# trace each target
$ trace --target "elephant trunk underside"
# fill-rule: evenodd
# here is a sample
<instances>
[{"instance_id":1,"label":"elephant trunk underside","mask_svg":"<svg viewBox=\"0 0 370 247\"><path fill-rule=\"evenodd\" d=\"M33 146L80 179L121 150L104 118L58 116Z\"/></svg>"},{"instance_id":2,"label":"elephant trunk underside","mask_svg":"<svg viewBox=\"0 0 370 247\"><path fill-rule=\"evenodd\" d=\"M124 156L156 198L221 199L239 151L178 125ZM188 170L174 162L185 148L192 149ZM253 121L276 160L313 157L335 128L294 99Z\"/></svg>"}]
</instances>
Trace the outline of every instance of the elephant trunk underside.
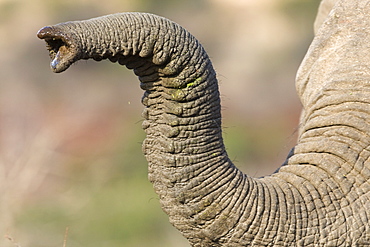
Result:
<instances>
[{"instance_id":1,"label":"elephant trunk underside","mask_svg":"<svg viewBox=\"0 0 370 247\"><path fill-rule=\"evenodd\" d=\"M171 222L195 246L303 246L332 243L350 243L353 236L342 231L348 227L341 221L344 212L336 206L327 208L326 201L320 197L322 191L326 191L332 200L341 200L342 194L331 195L332 184L328 181L317 185L299 174L305 171L305 165L291 164L272 176L259 179L254 179L245 175L234 166L227 157L222 138L220 100L216 75L211 63L203 48L196 39L180 26L164 18L149 14L139 13L126 13L106 16L83 21L69 22L43 28L38 32L38 37L46 41L51 58L51 69L55 72L62 72L79 59L109 60L133 69L145 91L142 102L145 106L143 127L147 135L143 145L143 151L149 163L149 179L159 197L163 209L169 216ZM308 169L312 174L321 173L317 166L310 164ZM339 220L329 220L327 213L339 216ZM297 157L297 152L291 158Z\"/></svg>"}]
</instances>

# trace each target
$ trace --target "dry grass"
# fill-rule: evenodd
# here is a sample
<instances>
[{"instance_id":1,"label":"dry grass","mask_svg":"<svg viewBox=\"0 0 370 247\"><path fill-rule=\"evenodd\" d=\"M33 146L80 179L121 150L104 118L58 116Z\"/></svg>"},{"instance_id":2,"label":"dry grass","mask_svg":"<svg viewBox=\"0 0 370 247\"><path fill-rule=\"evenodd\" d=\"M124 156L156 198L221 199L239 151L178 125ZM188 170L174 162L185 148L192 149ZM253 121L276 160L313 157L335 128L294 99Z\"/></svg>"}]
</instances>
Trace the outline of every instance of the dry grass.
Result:
<instances>
[{"instance_id":1,"label":"dry grass","mask_svg":"<svg viewBox=\"0 0 370 247\"><path fill-rule=\"evenodd\" d=\"M7 234L4 236L5 238L6 239L16 247L21 247L21 245L17 242L16 241L13 237Z\"/></svg>"},{"instance_id":2,"label":"dry grass","mask_svg":"<svg viewBox=\"0 0 370 247\"><path fill-rule=\"evenodd\" d=\"M5 234L5 238L13 243L14 245L19 246L12 236L12 232L17 231L14 229L15 223L15 219L24 206L31 195L37 191L47 176L50 175L50 171L53 167L50 163L54 163L56 159L54 151L56 146L55 140L49 131L43 131L34 137L33 139L23 146L22 150L18 156L13 156L13 160L8 157L6 160L6 151L11 152L10 148L14 148L13 145L8 144L8 146L4 145L0 162L0 192L2 199L0 202L0 233Z\"/></svg>"},{"instance_id":3,"label":"dry grass","mask_svg":"<svg viewBox=\"0 0 370 247\"><path fill-rule=\"evenodd\" d=\"M7 234L3 237L7 240L14 246L17 247L21 247L20 243L17 242L11 235ZM66 227L63 243L63 247L67 247L67 241L69 228L67 227Z\"/></svg>"}]
</instances>

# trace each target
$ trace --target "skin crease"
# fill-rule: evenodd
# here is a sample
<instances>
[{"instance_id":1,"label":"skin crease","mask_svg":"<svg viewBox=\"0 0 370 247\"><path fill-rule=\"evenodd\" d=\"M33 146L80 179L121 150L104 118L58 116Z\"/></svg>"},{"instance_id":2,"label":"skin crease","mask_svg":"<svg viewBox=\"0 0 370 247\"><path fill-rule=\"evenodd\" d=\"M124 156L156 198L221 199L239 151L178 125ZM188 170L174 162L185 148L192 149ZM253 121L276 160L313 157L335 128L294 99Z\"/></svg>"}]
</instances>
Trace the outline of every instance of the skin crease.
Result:
<instances>
[{"instance_id":1,"label":"skin crease","mask_svg":"<svg viewBox=\"0 0 370 247\"><path fill-rule=\"evenodd\" d=\"M284 165L274 174L261 178L253 178L239 171L228 158L222 139L220 101L216 75L208 56L197 40L179 25L161 17L142 13L125 13L105 16L84 21L68 22L42 28L38 33L38 37L45 40L51 57L51 69L55 72L62 72L79 59L110 60L132 69L141 82L140 86L145 91L142 101L145 107L143 127L147 135L142 147L149 166L149 178L171 223L187 238L192 246L362 246L370 244L369 210L370 206L370 165L368 161L370 156L370 121L370 93L368 81L370 30L370 1L344 0L338 2L318 31L298 72L296 87L303 106L298 143L289 155Z\"/></svg>"}]
</instances>

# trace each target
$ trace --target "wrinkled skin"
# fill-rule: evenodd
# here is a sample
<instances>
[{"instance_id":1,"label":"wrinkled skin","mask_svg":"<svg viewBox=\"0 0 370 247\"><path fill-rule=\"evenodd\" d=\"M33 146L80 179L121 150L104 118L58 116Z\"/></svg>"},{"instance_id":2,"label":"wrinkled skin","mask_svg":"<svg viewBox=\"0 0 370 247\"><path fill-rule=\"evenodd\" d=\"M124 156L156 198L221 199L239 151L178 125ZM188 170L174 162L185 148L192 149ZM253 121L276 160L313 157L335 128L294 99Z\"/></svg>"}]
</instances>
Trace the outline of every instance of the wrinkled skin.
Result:
<instances>
[{"instance_id":1,"label":"wrinkled skin","mask_svg":"<svg viewBox=\"0 0 370 247\"><path fill-rule=\"evenodd\" d=\"M192 246L362 246L370 244L370 229L368 220L370 216L370 137L370 55L370 1L340 0L320 28L298 72L296 85L303 107L298 142L281 168L274 174L261 178L252 178L236 168L229 159L222 141L220 103L216 75L208 56L198 41L180 26L164 18L149 14L137 13L127 13L105 16L89 20L63 23L41 29L37 36L46 41L51 57L51 67L54 72L62 72L78 59L112 60L133 69L145 91L142 101L145 107L143 127L147 135L143 145L143 150L149 164L149 178L171 223L188 239Z\"/></svg>"}]
</instances>

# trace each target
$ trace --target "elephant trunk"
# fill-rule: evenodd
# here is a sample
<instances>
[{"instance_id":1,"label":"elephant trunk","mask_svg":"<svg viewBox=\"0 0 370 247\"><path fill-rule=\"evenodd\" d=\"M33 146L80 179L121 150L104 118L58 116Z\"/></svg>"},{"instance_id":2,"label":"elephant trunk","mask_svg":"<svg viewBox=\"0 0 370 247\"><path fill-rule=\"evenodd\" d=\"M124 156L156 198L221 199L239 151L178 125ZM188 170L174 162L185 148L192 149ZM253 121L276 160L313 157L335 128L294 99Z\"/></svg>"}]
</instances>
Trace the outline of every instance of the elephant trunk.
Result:
<instances>
[{"instance_id":1,"label":"elephant trunk","mask_svg":"<svg viewBox=\"0 0 370 247\"><path fill-rule=\"evenodd\" d=\"M138 77L145 92L142 102L145 106L143 113L145 119L142 125L147 135L143 145L143 151L149 164L149 179L153 184L155 191L159 195L163 210L170 216L170 220L183 234L196 243L200 241L216 241L232 229L238 220L229 216L233 204L243 200L238 196L248 190L249 185L246 178L229 160L223 144L221 125L220 100L216 75L208 56L197 40L180 26L164 18L149 14L127 13L106 16L85 21L68 22L49 27L45 27L39 31L38 37L46 41L51 57L51 69L55 72L62 72L79 59L109 60L124 65L133 70ZM232 191L240 186L244 187L234 192ZM194 231L198 236L194 237Z\"/></svg>"},{"instance_id":2,"label":"elephant trunk","mask_svg":"<svg viewBox=\"0 0 370 247\"><path fill-rule=\"evenodd\" d=\"M320 101L336 90L328 82L329 87L322 89L319 68L310 70L310 64L317 65L315 58L306 60L298 77L297 87L305 109L303 117L299 143L279 172L267 177L257 179L249 177L236 168L228 158L222 139L220 100L215 71L205 51L196 39L180 26L164 18L145 13L123 13L83 21L69 22L42 28L37 36L46 41L51 57L51 69L55 72L62 72L79 59L111 60L134 70L145 92L142 101L145 106L143 127L147 135L143 145L143 151L149 163L149 179L159 197L163 209L169 216L171 223L195 246L348 246L368 241L361 235L369 232L369 227L356 227L368 213L355 211L367 208L363 197L356 197L359 189L353 189L366 175L356 180L356 174L364 171L370 173L363 164L358 163L358 169L354 173L344 173L346 168L354 169L347 165L354 161L338 154L339 150L344 152L346 147L354 147L347 154L364 159L369 152L358 154L362 149L354 142L347 142L366 131L367 125L349 127L349 119L340 117L344 109L356 109L356 105L369 102L366 97L360 102L354 102L360 91L353 91L357 96L349 96L348 104L337 100L344 97L328 97L329 101ZM319 42L311 57L322 56L321 51L327 44ZM363 180L360 189L369 191ZM347 205L355 200L354 209ZM335 172L342 167L339 177ZM358 116L366 111L364 106ZM339 140L334 133L341 133ZM340 83L335 85L341 86L350 84ZM333 106L339 115L332 112ZM322 30L321 37L326 35ZM331 78L323 77L330 82ZM330 49L323 52L329 53Z\"/></svg>"}]
</instances>

